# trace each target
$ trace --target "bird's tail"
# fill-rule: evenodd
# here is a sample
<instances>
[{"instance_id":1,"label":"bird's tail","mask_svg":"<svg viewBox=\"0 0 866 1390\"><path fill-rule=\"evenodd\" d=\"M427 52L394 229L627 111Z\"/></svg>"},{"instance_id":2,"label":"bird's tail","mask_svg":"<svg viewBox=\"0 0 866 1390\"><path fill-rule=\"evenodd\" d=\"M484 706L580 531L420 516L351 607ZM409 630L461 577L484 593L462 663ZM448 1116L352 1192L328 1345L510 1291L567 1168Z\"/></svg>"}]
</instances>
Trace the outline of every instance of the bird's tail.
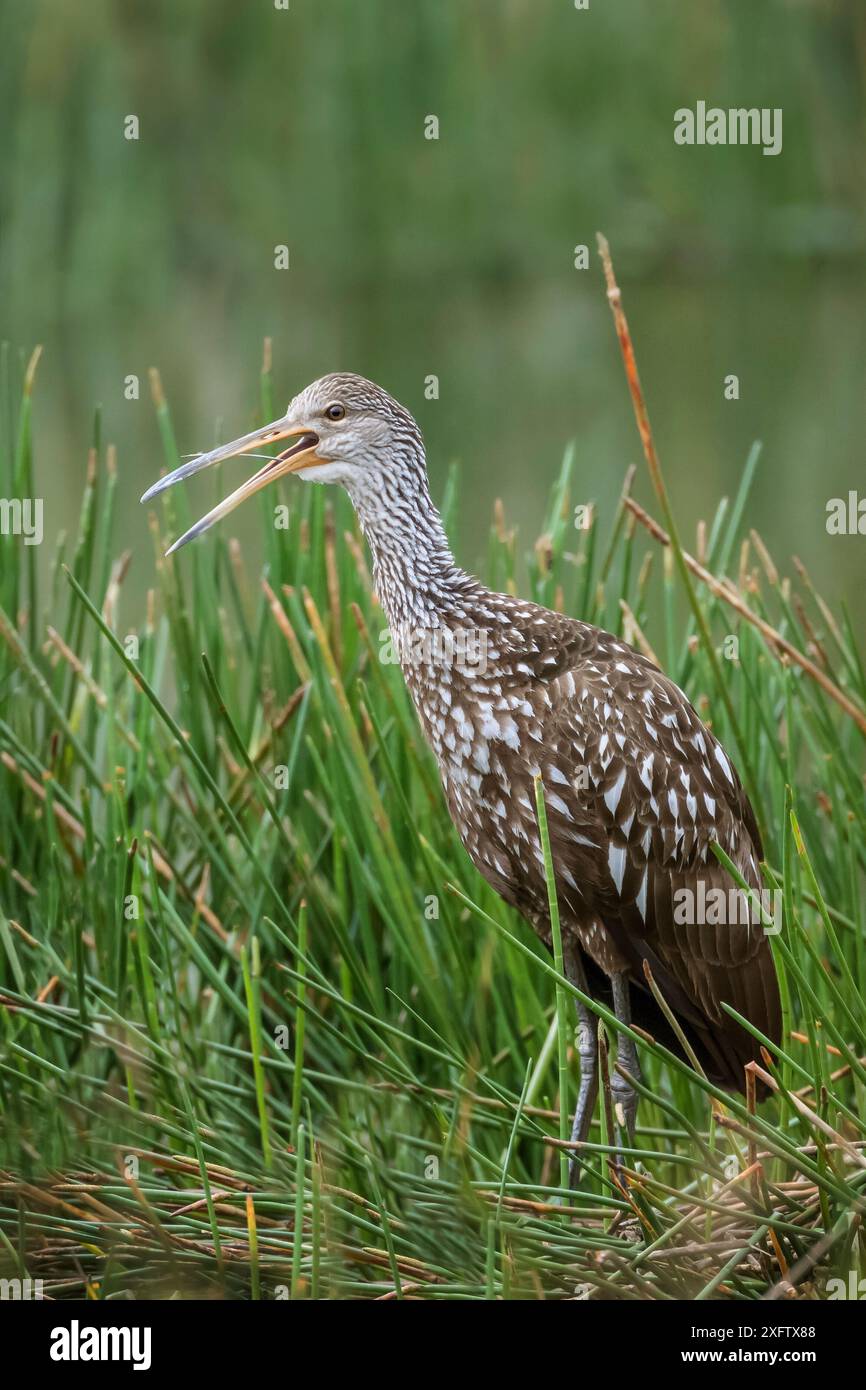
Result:
<instances>
[{"instance_id":1,"label":"bird's tail","mask_svg":"<svg viewBox=\"0 0 866 1390\"><path fill-rule=\"evenodd\" d=\"M696 1015L677 1014L677 1023L709 1081L725 1090L745 1094L745 1067L751 1060L763 1064L759 1042L727 1013L717 1025L704 1024ZM729 985L731 1007L750 1020L761 1019L761 1029L771 1042L778 1042L781 1035L781 1014L776 976L769 948L755 960L753 970L742 973L742 979ZM631 992L632 1021L663 1046L685 1061L691 1061L678 1036L652 994L642 981L634 980ZM586 956L584 962L590 994L612 1008L612 998L609 978ZM766 1093L766 1087L758 1080L756 1089L759 1099ZM748 997L739 997L738 984Z\"/></svg>"}]
</instances>

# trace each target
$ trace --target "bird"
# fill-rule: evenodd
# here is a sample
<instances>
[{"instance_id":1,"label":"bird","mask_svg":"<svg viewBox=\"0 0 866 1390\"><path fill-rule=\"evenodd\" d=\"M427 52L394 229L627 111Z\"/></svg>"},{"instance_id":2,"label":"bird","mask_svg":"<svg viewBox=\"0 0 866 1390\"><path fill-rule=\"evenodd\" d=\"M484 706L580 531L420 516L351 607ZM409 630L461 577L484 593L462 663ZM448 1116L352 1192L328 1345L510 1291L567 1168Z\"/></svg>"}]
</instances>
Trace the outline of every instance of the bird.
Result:
<instances>
[{"instance_id":1,"label":"bird","mask_svg":"<svg viewBox=\"0 0 866 1390\"><path fill-rule=\"evenodd\" d=\"M580 1151L590 1132L599 1086L597 1023L584 998L606 1004L629 1031L617 1029L616 1064L610 1083L619 1134L634 1137L640 1069L632 1024L700 1066L710 1082L732 1093L745 1092L745 1066L761 1056L754 1036L722 1007L727 1004L773 1045L781 1039L780 993L768 936L750 912L718 910L731 900L731 878L711 849L717 841L754 893L761 893L762 842L755 815L732 760L680 688L647 656L610 631L515 596L495 592L458 566L430 492L423 436L412 414L384 389L357 374L337 372L323 376L296 395L282 418L185 463L144 492L143 503L205 468L285 441L293 441L172 544L169 554L206 531L240 503L283 475L342 486L349 495L372 558L374 583L412 701L435 759L450 816L477 871L553 950L550 902L535 791L540 779L552 858L566 979L575 987L576 1039L580 1076L570 1144L569 1185L581 1181Z\"/></svg>"}]
</instances>

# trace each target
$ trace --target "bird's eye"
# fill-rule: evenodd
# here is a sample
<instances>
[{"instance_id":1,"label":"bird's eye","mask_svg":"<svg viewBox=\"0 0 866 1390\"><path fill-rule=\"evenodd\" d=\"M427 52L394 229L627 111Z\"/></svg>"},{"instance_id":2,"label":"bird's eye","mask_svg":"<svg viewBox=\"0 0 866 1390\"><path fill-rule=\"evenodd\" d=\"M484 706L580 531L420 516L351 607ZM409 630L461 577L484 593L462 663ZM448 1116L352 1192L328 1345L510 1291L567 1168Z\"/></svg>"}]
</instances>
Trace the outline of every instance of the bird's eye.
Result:
<instances>
[{"instance_id":1,"label":"bird's eye","mask_svg":"<svg viewBox=\"0 0 866 1390\"><path fill-rule=\"evenodd\" d=\"M342 404L336 403L330 405L326 408L324 413L327 418L331 420L336 421L343 419L346 413L345 408Z\"/></svg>"}]
</instances>

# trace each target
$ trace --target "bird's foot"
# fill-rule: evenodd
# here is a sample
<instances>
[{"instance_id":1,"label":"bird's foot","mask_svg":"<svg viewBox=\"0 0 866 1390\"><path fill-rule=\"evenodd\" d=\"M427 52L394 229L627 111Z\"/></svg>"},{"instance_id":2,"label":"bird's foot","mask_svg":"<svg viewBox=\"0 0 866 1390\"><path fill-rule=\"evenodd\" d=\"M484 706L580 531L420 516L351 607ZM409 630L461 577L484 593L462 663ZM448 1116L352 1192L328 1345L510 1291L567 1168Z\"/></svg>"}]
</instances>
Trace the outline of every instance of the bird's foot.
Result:
<instances>
[{"instance_id":1,"label":"bird's foot","mask_svg":"<svg viewBox=\"0 0 866 1390\"><path fill-rule=\"evenodd\" d=\"M615 1161L617 1169L627 1166L623 1148L633 1146L635 1132L638 1096L633 1086L615 1070L611 1080L611 1095L616 1131L617 1151Z\"/></svg>"},{"instance_id":2,"label":"bird's foot","mask_svg":"<svg viewBox=\"0 0 866 1390\"><path fill-rule=\"evenodd\" d=\"M579 1189L585 1166L582 1160L572 1151L569 1161L568 1171L569 1183L569 1190L576 1191Z\"/></svg>"},{"instance_id":3,"label":"bird's foot","mask_svg":"<svg viewBox=\"0 0 866 1390\"><path fill-rule=\"evenodd\" d=\"M628 1034L618 1033L617 1042L616 1063L610 1081L610 1093L616 1134L617 1152L615 1162L617 1168L621 1170L625 1165L622 1147L633 1147L639 1093L619 1068L636 1081L640 1080L640 1068L635 1043ZM631 1016L628 980L622 973L615 973L611 978L614 1010L621 1023L630 1026Z\"/></svg>"},{"instance_id":4,"label":"bird's foot","mask_svg":"<svg viewBox=\"0 0 866 1390\"><path fill-rule=\"evenodd\" d=\"M578 1053L580 1061L580 1081L578 1098L572 1128L571 1143L582 1145L588 1137L598 1093L598 1054L591 1017L586 1010L580 1010L577 1034ZM569 1159L569 1186L572 1191L578 1188L586 1165L573 1149Z\"/></svg>"}]
</instances>

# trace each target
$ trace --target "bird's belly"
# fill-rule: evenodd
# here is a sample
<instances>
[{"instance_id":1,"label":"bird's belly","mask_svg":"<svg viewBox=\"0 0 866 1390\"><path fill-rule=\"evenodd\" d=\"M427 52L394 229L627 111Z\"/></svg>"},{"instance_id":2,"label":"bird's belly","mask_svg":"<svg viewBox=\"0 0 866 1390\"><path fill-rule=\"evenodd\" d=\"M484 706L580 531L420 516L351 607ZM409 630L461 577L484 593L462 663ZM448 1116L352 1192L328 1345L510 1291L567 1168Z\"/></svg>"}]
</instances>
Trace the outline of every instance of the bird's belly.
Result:
<instances>
[{"instance_id":1,"label":"bird's belly","mask_svg":"<svg viewBox=\"0 0 866 1390\"><path fill-rule=\"evenodd\" d=\"M579 919L563 925L565 930L570 928L586 955L608 975L625 971L628 965L626 958L617 947L601 919Z\"/></svg>"},{"instance_id":2,"label":"bird's belly","mask_svg":"<svg viewBox=\"0 0 866 1390\"><path fill-rule=\"evenodd\" d=\"M547 885L534 807L530 798L531 782L521 780L508 787L484 778L482 786L473 786L463 777L449 776L447 766L443 771L443 784L452 818L464 846L477 869L501 897L525 917L545 944L552 949ZM627 963L601 919L582 904L580 894L563 881L558 883L557 897L563 936L576 938L584 952L607 974L625 969Z\"/></svg>"}]
</instances>

